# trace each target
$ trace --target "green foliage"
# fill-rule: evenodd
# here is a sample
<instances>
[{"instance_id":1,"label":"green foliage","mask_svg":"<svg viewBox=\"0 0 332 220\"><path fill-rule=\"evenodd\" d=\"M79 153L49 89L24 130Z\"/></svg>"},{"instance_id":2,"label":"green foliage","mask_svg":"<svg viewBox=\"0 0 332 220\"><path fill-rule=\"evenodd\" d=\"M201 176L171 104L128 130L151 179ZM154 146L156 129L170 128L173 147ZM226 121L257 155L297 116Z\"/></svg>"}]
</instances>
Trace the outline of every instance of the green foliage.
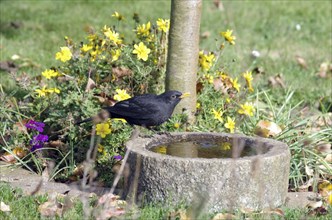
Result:
<instances>
[{"instance_id":1,"label":"green foliage","mask_svg":"<svg viewBox=\"0 0 332 220\"><path fill-rule=\"evenodd\" d=\"M125 14L125 21L115 16L109 21L89 26L86 34L81 30L70 33L70 27L65 26L69 18L60 18L62 26L55 25L52 21L54 15L44 16L46 20L42 25L28 23L24 28L15 30L1 23L5 30L1 36L4 40L6 58L10 58L10 47L12 41L26 41L27 45L33 44L22 32L27 32L47 46L42 49L37 46L26 46L27 53L22 53L37 60L41 59L40 65L24 58L14 59L14 63L22 68L6 77L12 86L2 82L0 99L1 103L0 125L2 153L7 152L14 155L18 146L29 153L15 160L27 168L42 173L44 159L55 161L56 166L51 178L65 179L70 176L84 159L90 143L95 138L91 134L93 125L89 124L78 127L72 126L75 121L96 115L102 107L112 104L126 94L132 96L148 92L162 93L167 53L167 36L154 17L165 12L159 7L153 7L158 11L151 20L136 16L132 21L129 14ZM300 10L287 4L266 3L268 7L261 7L259 3L250 2L251 10L231 2L228 14L234 14L234 24L229 23L228 18L223 17L222 27L237 26L235 43L233 47L232 31L221 34L215 30L215 22L208 19L227 15L213 10L204 2L205 10L210 9L211 15L202 19L202 31L211 30L210 40L202 39L202 46L210 49L200 52L198 80L198 97L196 123L190 126L185 115L175 115L166 123L161 126L160 131L201 131L224 132L239 132L255 136L255 127L260 120L268 120L274 122L282 128L283 133L272 137L287 143L292 153L290 186L296 188L314 177L306 171L311 170L324 179L331 174L331 168L324 159L327 154L316 149L317 142L331 140L331 129L327 123L317 126L312 125L312 121L305 119L308 115L301 115L301 108L306 104L313 106L320 98L320 107L327 113L332 101L328 97L326 89L330 83L326 80L315 77L316 67L328 57L330 43L321 37L327 34L323 24L327 13L323 5L317 5L323 12L316 16L313 3L306 2ZM114 157L124 152L123 144L130 137L131 127L120 121L112 120L108 122L111 133L96 141L98 146L97 169L102 175L101 179L110 183L113 176L112 167L117 161ZM24 130L24 126L30 119L46 123L44 134L49 135L49 143L41 150L42 155L30 152L32 135L31 131ZM27 12L24 5L18 9L17 18L24 20L25 16L38 12L63 11L72 10L61 4L51 4L44 2L33 7L33 12ZM266 85L266 78L254 71L258 67L264 67L264 74L271 76L279 72L284 73L286 87L290 86L294 89L272 88ZM302 48L309 64L309 70L302 70L293 60L293 51ZM308 27L299 32L294 29L295 21L283 16L276 16L277 11L290 13ZM257 18L252 13L274 14L278 19L251 20L243 22L243 17ZM247 55L253 48L260 49L265 59L255 59ZM57 53L58 61L54 61L54 54L50 55L43 50L53 51L60 46L64 47ZM319 53L310 49L310 45L329 45L320 47ZM60 38L69 33L77 39L65 37L64 43L60 45ZM43 34L36 36L30 30L42 29ZM9 1L6 5L1 1L2 8L14 7ZM107 7L95 4L98 13ZM144 44L139 52L133 53L141 44ZM313 82L322 86L307 86ZM85 2L81 7L89 6L90 2ZM125 2L123 7L128 7L131 3ZM14 15L8 15L8 19L14 19ZM39 10L47 5L47 10ZM100 29L104 23L110 24ZM292 36L297 36L295 43ZM313 14L317 20L312 20ZM303 84L298 81L303 78Z\"/></svg>"},{"instance_id":2,"label":"green foliage","mask_svg":"<svg viewBox=\"0 0 332 220\"><path fill-rule=\"evenodd\" d=\"M0 194L1 202L3 202L10 207L11 211L9 212L4 212L0 211L0 218L3 219L45 219L45 217L42 217L40 212L38 208L42 204L48 201L48 194L32 196L24 194L21 189L12 188L8 185L4 183L0 183ZM61 219L83 219L83 204L79 201L75 200L73 206L64 213Z\"/></svg>"}]
</instances>

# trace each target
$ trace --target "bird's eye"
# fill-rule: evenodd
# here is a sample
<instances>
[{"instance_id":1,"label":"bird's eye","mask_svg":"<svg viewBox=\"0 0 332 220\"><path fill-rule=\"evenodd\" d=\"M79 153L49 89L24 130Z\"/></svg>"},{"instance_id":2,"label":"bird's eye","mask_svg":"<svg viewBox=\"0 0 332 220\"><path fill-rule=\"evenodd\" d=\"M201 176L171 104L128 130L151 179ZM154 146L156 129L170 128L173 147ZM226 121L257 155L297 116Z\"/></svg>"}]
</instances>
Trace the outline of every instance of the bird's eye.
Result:
<instances>
[{"instance_id":1,"label":"bird's eye","mask_svg":"<svg viewBox=\"0 0 332 220\"><path fill-rule=\"evenodd\" d=\"M172 95L171 98L172 99L176 99L176 95Z\"/></svg>"}]
</instances>

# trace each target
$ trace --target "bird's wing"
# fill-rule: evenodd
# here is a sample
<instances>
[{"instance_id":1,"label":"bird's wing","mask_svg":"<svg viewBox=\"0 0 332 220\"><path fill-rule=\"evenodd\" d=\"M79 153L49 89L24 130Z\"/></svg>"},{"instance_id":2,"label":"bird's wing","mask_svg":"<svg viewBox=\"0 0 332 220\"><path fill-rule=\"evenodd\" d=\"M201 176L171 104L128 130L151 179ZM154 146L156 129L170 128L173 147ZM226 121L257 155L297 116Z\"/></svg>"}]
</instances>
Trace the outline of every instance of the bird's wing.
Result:
<instances>
[{"instance_id":1,"label":"bird's wing","mask_svg":"<svg viewBox=\"0 0 332 220\"><path fill-rule=\"evenodd\" d=\"M154 113L159 111L159 106L157 100L156 100L154 95L143 95L134 98L118 102L114 106L105 108L110 112L110 113L119 117L130 118L132 118L149 119Z\"/></svg>"}]
</instances>

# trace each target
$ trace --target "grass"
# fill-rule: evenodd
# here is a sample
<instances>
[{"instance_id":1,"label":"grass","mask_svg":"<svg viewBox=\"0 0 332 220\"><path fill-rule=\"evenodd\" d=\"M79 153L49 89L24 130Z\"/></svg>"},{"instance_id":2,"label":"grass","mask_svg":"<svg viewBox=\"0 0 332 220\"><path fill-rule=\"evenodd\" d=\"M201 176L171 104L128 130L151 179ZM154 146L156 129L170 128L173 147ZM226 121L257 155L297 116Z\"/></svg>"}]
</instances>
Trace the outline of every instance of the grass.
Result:
<instances>
[{"instance_id":1,"label":"grass","mask_svg":"<svg viewBox=\"0 0 332 220\"><path fill-rule=\"evenodd\" d=\"M0 218L4 220L15 219L54 219L55 216L44 217L40 214L39 207L42 204L48 201L49 196L47 194L43 195L35 195L33 196L24 194L21 189L12 188L7 184L0 182L0 200L10 207L11 211L9 212L4 212L0 211ZM186 212L185 206L179 206L176 208L166 205L160 204L155 205L147 204L143 208L138 210L134 208L123 217L120 217L120 219L175 219L183 219L179 217L190 216L190 212ZM235 211L234 216L238 219L246 219L248 218L256 220L271 219L315 219L320 220L330 219L332 216L331 212L327 215L307 217L307 209L294 209L282 208L285 217L280 216L275 213L242 213L239 211ZM61 219L68 220L80 219L84 218L83 206L82 202L76 199L71 206L62 215ZM211 213L209 214L200 214L200 219L211 219L218 213ZM91 200L89 208L93 208L94 206ZM328 211L332 211L330 206ZM56 219L60 219L58 215Z\"/></svg>"},{"instance_id":2,"label":"grass","mask_svg":"<svg viewBox=\"0 0 332 220\"><path fill-rule=\"evenodd\" d=\"M291 179L297 186L303 184L304 162L318 168L316 161L321 158L317 156L314 149L310 148L303 149L303 142L310 138L314 143L329 136L330 129L324 130L315 136L309 135L298 138L296 132L305 131L305 127L295 131L293 126L299 123L305 123L306 119L296 117L303 106L309 106L312 115L321 114L317 109L317 102L324 97L331 103L332 87L332 78L323 79L316 75L322 62L332 62L331 52L332 48L332 3L327 1L222 1L225 10L218 10L212 1L203 1L201 28L201 34L209 36L200 40L200 48L205 50L216 51L219 46L215 39L220 37L219 32L232 28L237 39L233 50L227 50L221 59L223 69L235 77L247 70L259 67L264 69L264 74L255 76L255 85L258 89L255 95L269 107L275 121L290 126L291 130L281 135L278 139L291 143L290 148L299 157L293 157ZM120 23L121 32L126 38L127 44L132 41L134 21L131 19L134 13L139 13L140 23L144 23L162 18L169 18L170 10L170 1L132 1L128 0L122 1L27 1L0 1L0 62L9 60L15 54L27 59L23 62L19 73L25 72L30 75L37 76L47 68L59 65L54 56L65 43L64 36L70 36L76 43L85 40L87 29L101 29L105 24L111 26L116 21L110 16L115 10L126 16L127 23ZM45 197L25 197L22 193L2 185L1 192L6 203L11 204L17 218L21 219L25 215L38 218L31 213L18 211L27 207L32 210L37 210L37 204L45 200ZM140 212L140 218L163 218L172 208L166 209L162 207L146 206ZM10 97L15 91L15 84L7 72L0 70L1 78L1 85ZM268 78L277 74L282 74L286 88L273 88L268 85ZM290 218L300 218L306 214L304 210L291 210L285 214ZM307 62L307 68L301 67L296 60L296 55L301 57ZM261 58L253 59L250 54L252 50L258 50L261 54ZM82 211L78 209L69 217L82 216ZM210 122L207 122L196 130L204 130ZM17 204L9 198L21 198ZM70 164L73 165L73 154L68 154L71 160ZM299 31L295 28L298 24L302 27ZM79 154L87 149L80 148ZM1 134L5 134L6 128ZM66 162L64 157L62 162Z\"/></svg>"},{"instance_id":3,"label":"grass","mask_svg":"<svg viewBox=\"0 0 332 220\"><path fill-rule=\"evenodd\" d=\"M201 28L201 33L210 32L211 36L201 40L201 49L214 50L220 45L215 45L215 38L219 38L219 32L228 28L233 29L237 38L236 51L228 53L223 62L228 64L229 71L235 75L255 66L263 67L268 77L281 72L284 76L286 85L296 90L295 101L302 100L312 104L321 97L330 95L331 91L323 88L331 88L332 81L315 77L321 62L331 61L332 31L331 18L332 4L328 1L284 1L280 2L270 1L223 1L224 11L217 10L212 1L203 1ZM138 13L141 23L155 20L160 17L169 19L170 9L170 1L114 1L110 2L100 1L78 1L81 3L61 1L5 1L0 2L1 21L0 25L1 29L0 35L1 43L1 60L8 60L14 53L30 59L40 66L36 68L26 68L27 72L37 75L46 68L56 65L54 55L64 43L63 36L71 36L76 43L84 39L86 30L90 28L98 29L113 22L111 15L115 10L122 13L129 22L124 28L124 35L128 36L133 23L132 19L133 13ZM308 69L302 69L296 62L295 55L303 57L308 65ZM250 54L253 49L261 52L262 57L253 63ZM12 27L11 22L16 22L21 25L18 29ZM258 83L262 85L267 85L266 77ZM301 30L296 30L296 24L301 24Z\"/></svg>"},{"instance_id":4,"label":"grass","mask_svg":"<svg viewBox=\"0 0 332 220\"><path fill-rule=\"evenodd\" d=\"M42 204L48 201L48 194L40 195L30 196L23 193L21 189L13 188L6 184L0 181L0 195L1 201L10 207L11 212L4 212L0 211L0 219L6 220L13 219L43 219L38 208ZM74 220L75 219L82 219L83 213L82 203L76 200L74 205L66 212L64 214L62 219Z\"/></svg>"}]
</instances>

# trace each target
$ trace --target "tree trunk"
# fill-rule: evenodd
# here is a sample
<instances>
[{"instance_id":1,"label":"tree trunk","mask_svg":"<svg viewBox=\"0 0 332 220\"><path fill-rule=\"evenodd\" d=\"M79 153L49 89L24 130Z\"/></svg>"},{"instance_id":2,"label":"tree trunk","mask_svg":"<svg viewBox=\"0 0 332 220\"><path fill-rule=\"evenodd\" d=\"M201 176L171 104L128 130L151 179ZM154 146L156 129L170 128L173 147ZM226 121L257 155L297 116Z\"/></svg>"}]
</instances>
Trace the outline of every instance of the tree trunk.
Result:
<instances>
[{"instance_id":1,"label":"tree trunk","mask_svg":"<svg viewBox=\"0 0 332 220\"><path fill-rule=\"evenodd\" d=\"M171 5L171 18L169 38L166 77L166 90L177 90L183 92L189 92L190 96L182 100L178 105L175 111L177 113L181 113L183 109L188 116L190 122L194 122L194 115L196 108L196 83L198 67L199 41L199 34L201 14L202 0L172 0Z\"/></svg>"}]
</instances>

